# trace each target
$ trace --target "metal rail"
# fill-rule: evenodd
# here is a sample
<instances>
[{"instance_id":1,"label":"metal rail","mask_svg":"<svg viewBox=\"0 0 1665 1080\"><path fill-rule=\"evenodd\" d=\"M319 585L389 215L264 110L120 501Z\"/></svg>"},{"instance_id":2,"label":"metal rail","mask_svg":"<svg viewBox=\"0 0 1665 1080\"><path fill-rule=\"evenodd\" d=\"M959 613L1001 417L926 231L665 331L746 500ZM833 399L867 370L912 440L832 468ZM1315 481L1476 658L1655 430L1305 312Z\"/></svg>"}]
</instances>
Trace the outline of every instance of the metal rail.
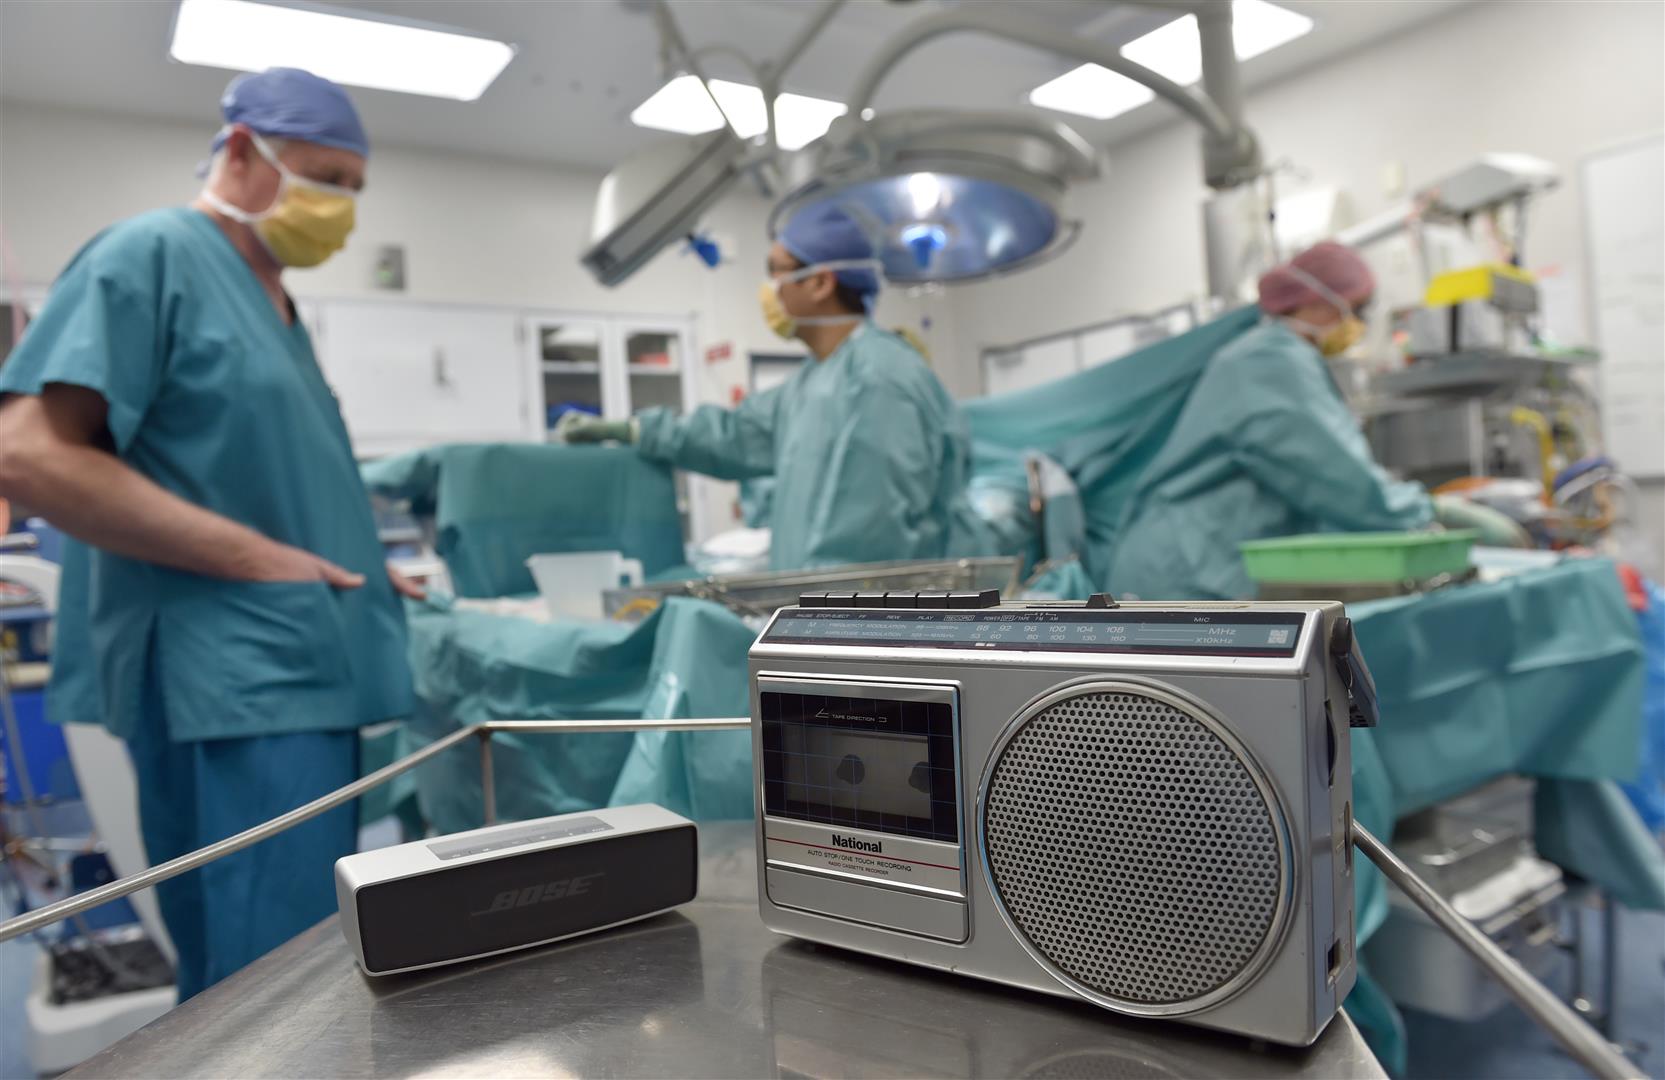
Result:
<instances>
[{"instance_id":1,"label":"metal rail","mask_svg":"<svg viewBox=\"0 0 1665 1080\"><path fill-rule=\"evenodd\" d=\"M482 819L484 827L496 824L496 806L494 761L490 730L479 731L480 744L479 749L480 756L482 803Z\"/></svg>"},{"instance_id":2,"label":"metal rail","mask_svg":"<svg viewBox=\"0 0 1665 1080\"><path fill-rule=\"evenodd\" d=\"M257 843L355 799L470 738L480 739L484 814L487 825L495 820L495 795L490 740L493 733L592 733L652 730L667 731L733 730L751 727L750 717L739 718L567 721L489 721L462 728L365 777L255 827L136 874L87 891L0 923L0 942L26 934L108 902L138 892Z\"/></svg>"},{"instance_id":3,"label":"metal rail","mask_svg":"<svg viewBox=\"0 0 1665 1080\"><path fill-rule=\"evenodd\" d=\"M1607 1080L1643 1077L1642 1071L1623 1056L1616 1048L1429 886L1376 837L1355 821L1353 825L1353 843L1400 889L1492 975L1534 1021L1559 1042L1568 1053L1595 1076Z\"/></svg>"},{"instance_id":4,"label":"metal rail","mask_svg":"<svg viewBox=\"0 0 1665 1080\"><path fill-rule=\"evenodd\" d=\"M1047 27L1031 18L998 11L958 9L925 16L907 25L878 48L858 76L847 100L849 117L857 117L870 104L881 82L908 54L937 37L962 32L979 33L1036 47L1079 62L1095 63L1147 87L1180 109L1221 143L1236 145L1244 129L1232 120L1232 111L1240 112L1240 105L1229 110L1205 94L1180 84L1122 56L1118 50Z\"/></svg>"}]
</instances>

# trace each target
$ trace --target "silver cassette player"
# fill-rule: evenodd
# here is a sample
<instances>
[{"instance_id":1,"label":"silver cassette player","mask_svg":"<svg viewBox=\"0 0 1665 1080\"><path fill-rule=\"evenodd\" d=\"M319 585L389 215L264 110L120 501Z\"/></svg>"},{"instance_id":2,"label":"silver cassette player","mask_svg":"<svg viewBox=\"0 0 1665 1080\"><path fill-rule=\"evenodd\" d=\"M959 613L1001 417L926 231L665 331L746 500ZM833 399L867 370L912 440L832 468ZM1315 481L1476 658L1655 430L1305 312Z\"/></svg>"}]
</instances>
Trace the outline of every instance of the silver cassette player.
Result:
<instances>
[{"instance_id":1,"label":"silver cassette player","mask_svg":"<svg viewBox=\"0 0 1665 1080\"><path fill-rule=\"evenodd\" d=\"M1375 691L1340 603L1116 604L1100 596L1079 604L1001 604L994 593L809 594L774 616L750 653L761 912L768 927L793 936L1091 1002L1125 1015L1170 1018L1291 1045L1308 1045L1320 1034L1355 981L1349 727L1374 724Z\"/></svg>"}]
</instances>

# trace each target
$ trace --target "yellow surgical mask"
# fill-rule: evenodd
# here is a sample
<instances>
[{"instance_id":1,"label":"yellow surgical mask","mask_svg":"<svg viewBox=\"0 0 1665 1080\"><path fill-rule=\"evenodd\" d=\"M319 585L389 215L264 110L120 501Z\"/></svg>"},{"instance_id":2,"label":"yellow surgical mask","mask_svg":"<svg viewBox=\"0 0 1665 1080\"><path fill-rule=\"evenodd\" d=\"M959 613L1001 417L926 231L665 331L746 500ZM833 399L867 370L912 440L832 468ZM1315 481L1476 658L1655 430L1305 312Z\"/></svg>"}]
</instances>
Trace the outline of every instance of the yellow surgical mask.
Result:
<instances>
[{"instance_id":1,"label":"yellow surgical mask","mask_svg":"<svg viewBox=\"0 0 1665 1080\"><path fill-rule=\"evenodd\" d=\"M276 260L288 267L310 267L319 265L342 248L354 227L356 207L354 197L299 183L292 183L286 189L281 200L271 214L253 225L256 235Z\"/></svg>"},{"instance_id":2,"label":"yellow surgical mask","mask_svg":"<svg viewBox=\"0 0 1665 1080\"><path fill-rule=\"evenodd\" d=\"M280 173L280 188L274 201L265 211L251 212L231 204L211 190L204 190L201 197L219 212L250 227L273 258L284 266L301 268L317 266L342 248L355 225L356 191L299 177L283 165L262 138L253 136L254 147Z\"/></svg>"},{"instance_id":3,"label":"yellow surgical mask","mask_svg":"<svg viewBox=\"0 0 1665 1080\"><path fill-rule=\"evenodd\" d=\"M1291 265L1285 269L1304 282L1334 307L1340 317L1338 321L1323 327L1287 316L1284 321L1311 339L1324 357L1329 358L1341 355L1351 348L1363 337L1366 329L1365 323L1355 312L1353 305L1318 279Z\"/></svg>"},{"instance_id":4,"label":"yellow surgical mask","mask_svg":"<svg viewBox=\"0 0 1665 1080\"><path fill-rule=\"evenodd\" d=\"M809 265L778 277L772 277L761 283L759 291L760 306L766 323L782 339L792 339L800 326L817 325L831 325L854 322L863 322L868 317L866 313L799 317L792 316L785 308L779 292L780 284L790 281L798 281L821 272L851 269L860 269L882 274L883 264L877 259L846 259Z\"/></svg>"},{"instance_id":5,"label":"yellow surgical mask","mask_svg":"<svg viewBox=\"0 0 1665 1080\"><path fill-rule=\"evenodd\" d=\"M1338 322L1328 327L1319 338L1317 346L1324 357L1334 357L1343 354L1361 339L1365 330L1365 324L1356 315L1346 315Z\"/></svg>"},{"instance_id":6,"label":"yellow surgical mask","mask_svg":"<svg viewBox=\"0 0 1665 1080\"><path fill-rule=\"evenodd\" d=\"M783 339L790 340L796 336L797 321L786 311L779 294L778 283L773 280L766 280L760 284L759 293L760 306L764 320L771 330Z\"/></svg>"},{"instance_id":7,"label":"yellow surgical mask","mask_svg":"<svg viewBox=\"0 0 1665 1080\"><path fill-rule=\"evenodd\" d=\"M1309 339L1325 358L1331 358L1343 354L1362 338L1366 326L1357 316L1344 315L1339 321L1322 327L1291 317L1285 317L1283 321L1293 329Z\"/></svg>"}]
</instances>

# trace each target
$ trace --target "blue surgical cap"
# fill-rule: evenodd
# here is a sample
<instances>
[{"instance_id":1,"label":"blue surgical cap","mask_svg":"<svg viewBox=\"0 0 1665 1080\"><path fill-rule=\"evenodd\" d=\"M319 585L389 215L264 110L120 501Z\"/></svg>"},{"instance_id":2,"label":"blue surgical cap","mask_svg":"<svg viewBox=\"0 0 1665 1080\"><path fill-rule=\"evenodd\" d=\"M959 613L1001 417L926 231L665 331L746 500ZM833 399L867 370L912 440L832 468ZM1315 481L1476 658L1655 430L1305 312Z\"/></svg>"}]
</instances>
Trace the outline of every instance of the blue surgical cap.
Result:
<instances>
[{"instance_id":1,"label":"blue surgical cap","mask_svg":"<svg viewBox=\"0 0 1665 1080\"><path fill-rule=\"evenodd\" d=\"M807 266L835 261L875 259L874 247L863 230L843 209L824 207L811 207L794 217L775 239L796 259ZM870 268L836 270L837 280L860 296L866 309L871 310L880 288L879 276Z\"/></svg>"},{"instance_id":2,"label":"blue surgical cap","mask_svg":"<svg viewBox=\"0 0 1665 1080\"><path fill-rule=\"evenodd\" d=\"M219 101L226 126L241 123L262 136L295 140L347 150L368 158L369 141L354 105L339 85L297 68L273 68L263 72L239 75L231 81ZM211 150L216 153L229 136L224 128L215 138Z\"/></svg>"}]
</instances>

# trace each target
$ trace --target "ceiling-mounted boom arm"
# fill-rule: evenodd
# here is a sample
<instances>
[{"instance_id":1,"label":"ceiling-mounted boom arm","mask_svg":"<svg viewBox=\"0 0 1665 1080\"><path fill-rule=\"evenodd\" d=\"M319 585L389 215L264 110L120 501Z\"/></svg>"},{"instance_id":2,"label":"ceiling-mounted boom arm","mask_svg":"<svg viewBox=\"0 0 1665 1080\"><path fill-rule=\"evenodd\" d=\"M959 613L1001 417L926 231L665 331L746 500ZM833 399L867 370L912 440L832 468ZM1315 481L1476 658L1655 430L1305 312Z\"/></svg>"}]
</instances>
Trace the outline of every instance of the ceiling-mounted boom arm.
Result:
<instances>
[{"instance_id":1,"label":"ceiling-mounted boom arm","mask_svg":"<svg viewBox=\"0 0 1665 1080\"><path fill-rule=\"evenodd\" d=\"M1029 45L1086 63L1095 63L1145 86L1186 113L1205 130L1205 178L1211 187L1233 187L1261 171L1257 140L1242 122L1241 89L1232 37L1230 0L1205 0L1197 3L1149 5L1179 8L1198 17L1205 93L1179 84L1099 43L1081 40L1038 23L994 9L969 9L946 12L917 20L888 40L861 72L850 95L847 118L859 118L886 75L910 53L930 40L954 32L974 32Z\"/></svg>"},{"instance_id":2,"label":"ceiling-mounted boom arm","mask_svg":"<svg viewBox=\"0 0 1665 1080\"><path fill-rule=\"evenodd\" d=\"M1234 129L1231 137L1219 138L1212 133L1204 142L1205 176L1212 187L1223 188L1248 180L1262 171L1258 142L1245 124L1241 76L1235 48L1231 0L1210 0L1190 7L1197 20L1201 63L1203 95L1220 109ZM1225 182L1216 182L1216 177L1226 178Z\"/></svg>"},{"instance_id":3,"label":"ceiling-mounted boom arm","mask_svg":"<svg viewBox=\"0 0 1665 1080\"><path fill-rule=\"evenodd\" d=\"M824 0L789 43L778 60L759 64L735 46L720 44L691 49L687 44L666 0L656 0L651 11L660 36L662 74L668 79L679 66L694 75L731 128L733 121L713 91L701 65L704 58L715 55L726 55L738 61L756 81L765 103L766 129L764 146L773 151L777 146L775 108L783 75L798 59L842 6L846 0Z\"/></svg>"}]
</instances>

